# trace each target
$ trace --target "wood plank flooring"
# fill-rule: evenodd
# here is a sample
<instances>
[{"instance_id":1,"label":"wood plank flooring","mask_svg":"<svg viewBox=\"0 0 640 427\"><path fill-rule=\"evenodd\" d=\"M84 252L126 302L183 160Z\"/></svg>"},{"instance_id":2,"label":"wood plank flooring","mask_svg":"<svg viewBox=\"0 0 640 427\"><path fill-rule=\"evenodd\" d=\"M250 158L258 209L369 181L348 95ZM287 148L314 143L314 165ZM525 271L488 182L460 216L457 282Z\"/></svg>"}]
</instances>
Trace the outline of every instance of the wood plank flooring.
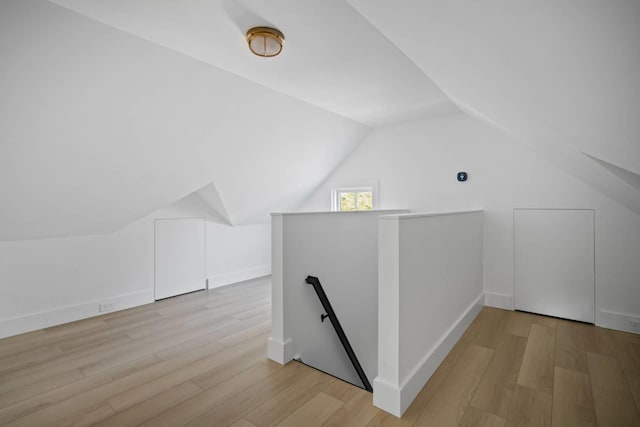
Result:
<instances>
[{"instance_id":1,"label":"wood plank flooring","mask_svg":"<svg viewBox=\"0 0 640 427\"><path fill-rule=\"evenodd\" d=\"M231 426L235 427L306 426L640 426L640 336L552 318L485 307L400 420L372 406L371 394L306 366L293 362L283 367L266 359L266 340L270 333L270 281L263 279L190 294L139 307L0 340L0 426Z\"/></svg>"}]
</instances>

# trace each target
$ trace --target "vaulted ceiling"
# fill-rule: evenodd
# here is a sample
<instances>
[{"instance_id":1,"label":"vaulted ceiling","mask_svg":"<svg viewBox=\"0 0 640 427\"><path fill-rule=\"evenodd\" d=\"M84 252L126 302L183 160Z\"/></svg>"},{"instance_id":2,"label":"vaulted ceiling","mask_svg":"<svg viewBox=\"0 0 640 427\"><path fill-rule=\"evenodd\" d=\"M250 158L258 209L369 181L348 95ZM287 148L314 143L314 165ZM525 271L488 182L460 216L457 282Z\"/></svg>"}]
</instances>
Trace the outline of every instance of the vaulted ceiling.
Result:
<instances>
[{"instance_id":1,"label":"vaulted ceiling","mask_svg":"<svg viewBox=\"0 0 640 427\"><path fill-rule=\"evenodd\" d=\"M147 0L50 0L53 2L108 25L237 75L282 93L369 126L380 126L397 120L458 110L448 98L424 73L344 0L206 0L167 1ZM269 60L251 55L246 46L245 33L250 27L272 25L284 32L286 46L283 55Z\"/></svg>"},{"instance_id":2,"label":"vaulted ceiling","mask_svg":"<svg viewBox=\"0 0 640 427\"><path fill-rule=\"evenodd\" d=\"M396 3L380 0L348 0L352 5L402 51L465 112L507 132L562 168L640 214L640 194L630 182L640 179L640 3L636 0L564 0L547 2L531 1L440 1L404 0L401 7Z\"/></svg>"},{"instance_id":3,"label":"vaulted ceiling","mask_svg":"<svg viewBox=\"0 0 640 427\"><path fill-rule=\"evenodd\" d=\"M200 0L170 1L140 0L6 0L0 6L0 241L109 232L195 191L230 225L266 221L270 210L294 209L357 145L371 129L408 120L462 111L504 131L597 189L640 213L640 79L640 48L640 1L562 0L558 2L490 2L405 0L401 3L378 0ZM251 55L243 37L249 27L268 24L278 27L287 37L283 54L269 60Z\"/></svg>"}]
</instances>

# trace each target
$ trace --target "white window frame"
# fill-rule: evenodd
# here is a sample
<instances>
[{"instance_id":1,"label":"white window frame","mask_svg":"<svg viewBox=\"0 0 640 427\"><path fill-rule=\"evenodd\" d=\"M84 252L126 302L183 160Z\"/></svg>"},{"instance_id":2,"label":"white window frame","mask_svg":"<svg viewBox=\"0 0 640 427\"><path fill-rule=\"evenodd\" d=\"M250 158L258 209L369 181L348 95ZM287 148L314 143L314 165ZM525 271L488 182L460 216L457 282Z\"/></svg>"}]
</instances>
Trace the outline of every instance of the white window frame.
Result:
<instances>
[{"instance_id":1,"label":"white window frame","mask_svg":"<svg viewBox=\"0 0 640 427\"><path fill-rule=\"evenodd\" d=\"M378 190L378 182L369 182L348 183L332 185L331 190L331 210L333 211L340 212L340 194L348 192L372 192L372 210L377 210L379 205Z\"/></svg>"}]
</instances>

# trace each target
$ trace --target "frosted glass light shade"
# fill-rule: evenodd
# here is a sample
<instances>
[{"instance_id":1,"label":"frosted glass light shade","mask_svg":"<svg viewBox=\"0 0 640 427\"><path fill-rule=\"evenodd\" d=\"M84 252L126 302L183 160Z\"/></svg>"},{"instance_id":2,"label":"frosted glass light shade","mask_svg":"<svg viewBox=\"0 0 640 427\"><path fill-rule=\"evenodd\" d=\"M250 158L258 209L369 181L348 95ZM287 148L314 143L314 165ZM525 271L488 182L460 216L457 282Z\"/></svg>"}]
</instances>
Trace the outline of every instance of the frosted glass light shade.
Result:
<instances>
[{"instance_id":1,"label":"frosted glass light shade","mask_svg":"<svg viewBox=\"0 0 640 427\"><path fill-rule=\"evenodd\" d=\"M264 57L272 57L277 55L281 52L284 41L284 35L279 31L275 29L267 27L255 27L248 30L246 35L249 48L256 55Z\"/></svg>"}]
</instances>

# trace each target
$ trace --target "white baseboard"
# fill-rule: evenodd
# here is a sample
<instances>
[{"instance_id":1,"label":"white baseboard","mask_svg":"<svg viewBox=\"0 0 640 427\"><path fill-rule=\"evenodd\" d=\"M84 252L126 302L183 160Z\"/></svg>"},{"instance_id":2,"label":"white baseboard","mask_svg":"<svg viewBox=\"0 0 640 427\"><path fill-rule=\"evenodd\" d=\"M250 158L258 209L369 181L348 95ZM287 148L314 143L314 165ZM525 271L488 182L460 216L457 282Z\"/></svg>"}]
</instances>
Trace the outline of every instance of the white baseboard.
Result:
<instances>
[{"instance_id":1,"label":"white baseboard","mask_svg":"<svg viewBox=\"0 0 640 427\"><path fill-rule=\"evenodd\" d=\"M605 328L640 334L640 316L629 314L613 312L602 310L600 310L597 321L597 325Z\"/></svg>"},{"instance_id":2,"label":"white baseboard","mask_svg":"<svg viewBox=\"0 0 640 427\"><path fill-rule=\"evenodd\" d=\"M268 338L268 352L267 354L268 358L282 365L283 365L293 360L293 340L290 339L284 342L282 342L272 337Z\"/></svg>"},{"instance_id":3,"label":"white baseboard","mask_svg":"<svg viewBox=\"0 0 640 427\"><path fill-rule=\"evenodd\" d=\"M596 321L596 325L602 327L610 329L633 333L640 334L640 316L636 314L620 313L603 310L599 310ZM489 292L485 292L485 305L508 310L515 310L514 299L512 295L495 293Z\"/></svg>"},{"instance_id":4,"label":"white baseboard","mask_svg":"<svg viewBox=\"0 0 640 427\"><path fill-rule=\"evenodd\" d=\"M410 405L426 383L481 310L484 305L484 294L480 294L456 320L428 352L420 362L407 377L399 388L379 377L374 380L374 392L373 401L374 405L396 416L400 417Z\"/></svg>"},{"instance_id":5,"label":"white baseboard","mask_svg":"<svg viewBox=\"0 0 640 427\"><path fill-rule=\"evenodd\" d=\"M390 383L379 377L376 377L373 382L373 405L397 417L401 417L403 412L401 399L402 391L397 385Z\"/></svg>"},{"instance_id":6,"label":"white baseboard","mask_svg":"<svg viewBox=\"0 0 640 427\"><path fill-rule=\"evenodd\" d=\"M209 289L210 289L227 285L252 279L269 275L271 274L271 264L263 265L249 268L226 273L209 276L208 280Z\"/></svg>"},{"instance_id":7,"label":"white baseboard","mask_svg":"<svg viewBox=\"0 0 640 427\"><path fill-rule=\"evenodd\" d=\"M514 310L514 300L512 295L508 294L503 294L484 291L485 298L484 303L486 306L498 308L508 310Z\"/></svg>"},{"instance_id":8,"label":"white baseboard","mask_svg":"<svg viewBox=\"0 0 640 427\"><path fill-rule=\"evenodd\" d=\"M76 305L62 307L42 312L0 320L0 338L11 336L40 329L58 325L104 314L99 311L100 304L111 304L113 308L109 312L117 311L154 302L154 296L153 290L145 291L92 301Z\"/></svg>"}]
</instances>

